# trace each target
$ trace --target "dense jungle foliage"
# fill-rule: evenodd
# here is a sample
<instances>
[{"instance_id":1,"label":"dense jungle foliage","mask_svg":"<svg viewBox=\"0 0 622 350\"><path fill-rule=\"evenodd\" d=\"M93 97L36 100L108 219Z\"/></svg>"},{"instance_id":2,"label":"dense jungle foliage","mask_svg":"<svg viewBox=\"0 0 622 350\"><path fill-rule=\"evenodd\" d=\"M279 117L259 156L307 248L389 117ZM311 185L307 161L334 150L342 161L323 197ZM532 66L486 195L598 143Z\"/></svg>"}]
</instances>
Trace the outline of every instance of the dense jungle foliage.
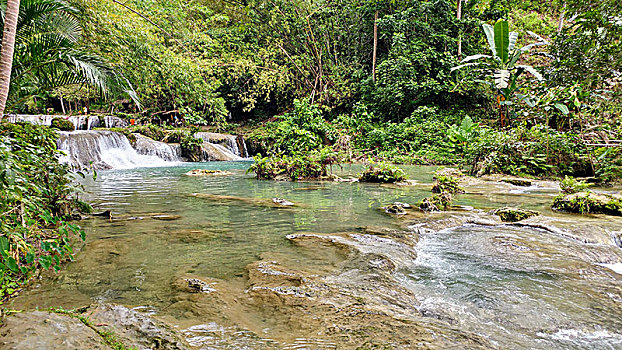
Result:
<instances>
[{"instance_id":1,"label":"dense jungle foliage","mask_svg":"<svg viewBox=\"0 0 622 350\"><path fill-rule=\"evenodd\" d=\"M14 111L36 113L52 108L57 112L77 113L86 105L89 109L137 119L139 123L209 125L219 130L235 130L249 136L262 154L283 156L328 147L347 160L381 159L399 163L430 164L461 164L475 173L499 172L530 175L595 175L607 182L620 178L621 148L599 146L621 140L620 131L622 53L620 16L622 5L616 1L541 1L485 0L464 2L458 16L456 0L412 1L341 0L313 2L306 1L254 0L238 3L215 0L165 1L28 0L21 5L25 14L17 44L15 77L10 99ZM43 39L32 33L49 27ZM54 63L36 64L52 54Z\"/></svg>"}]
</instances>

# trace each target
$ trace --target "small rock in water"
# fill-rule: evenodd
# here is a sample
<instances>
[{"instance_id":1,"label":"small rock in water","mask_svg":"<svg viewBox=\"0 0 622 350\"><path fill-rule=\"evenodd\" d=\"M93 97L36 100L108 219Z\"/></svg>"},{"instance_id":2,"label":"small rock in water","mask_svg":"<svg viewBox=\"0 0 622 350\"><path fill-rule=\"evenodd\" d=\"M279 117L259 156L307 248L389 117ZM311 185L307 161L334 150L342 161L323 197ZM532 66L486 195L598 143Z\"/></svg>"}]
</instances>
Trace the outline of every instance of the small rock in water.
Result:
<instances>
[{"instance_id":1,"label":"small rock in water","mask_svg":"<svg viewBox=\"0 0 622 350\"><path fill-rule=\"evenodd\" d=\"M94 216L104 217L107 218L112 219L112 214L110 210L106 210L106 211L98 213L91 214Z\"/></svg>"},{"instance_id":2,"label":"small rock in water","mask_svg":"<svg viewBox=\"0 0 622 350\"><path fill-rule=\"evenodd\" d=\"M499 216L503 222L515 222L523 220L531 217L541 215L535 211L518 208L505 207L503 208L497 209L490 212L490 214Z\"/></svg>"},{"instance_id":3,"label":"small rock in water","mask_svg":"<svg viewBox=\"0 0 622 350\"><path fill-rule=\"evenodd\" d=\"M184 174L187 176L225 176L232 175L233 173L226 171L217 170L201 169L194 169Z\"/></svg>"},{"instance_id":4,"label":"small rock in water","mask_svg":"<svg viewBox=\"0 0 622 350\"><path fill-rule=\"evenodd\" d=\"M177 215L155 215L150 217L157 220L168 221L177 220L181 218L181 216Z\"/></svg>"},{"instance_id":5,"label":"small rock in water","mask_svg":"<svg viewBox=\"0 0 622 350\"><path fill-rule=\"evenodd\" d=\"M406 214L406 211L403 206L399 205L398 205L394 203L384 208L386 213L391 214L402 215Z\"/></svg>"},{"instance_id":6,"label":"small rock in water","mask_svg":"<svg viewBox=\"0 0 622 350\"><path fill-rule=\"evenodd\" d=\"M208 285L208 283L204 281L194 278L188 278L183 280L187 281L188 287L192 292L198 293L200 292L203 293L208 293L215 292L216 290Z\"/></svg>"},{"instance_id":7,"label":"small rock in water","mask_svg":"<svg viewBox=\"0 0 622 350\"><path fill-rule=\"evenodd\" d=\"M528 180L515 178L507 178L505 179L501 179L501 182L503 182L511 184L517 186L528 187L532 185L532 182Z\"/></svg>"},{"instance_id":8,"label":"small rock in water","mask_svg":"<svg viewBox=\"0 0 622 350\"><path fill-rule=\"evenodd\" d=\"M275 197L273 198L272 199L273 203L278 204L276 205L287 206L292 206L296 205L294 203L284 199Z\"/></svg>"},{"instance_id":9,"label":"small rock in water","mask_svg":"<svg viewBox=\"0 0 622 350\"><path fill-rule=\"evenodd\" d=\"M405 209L410 209L413 207L410 204L406 203L398 202L394 202L393 205L395 205Z\"/></svg>"}]
</instances>

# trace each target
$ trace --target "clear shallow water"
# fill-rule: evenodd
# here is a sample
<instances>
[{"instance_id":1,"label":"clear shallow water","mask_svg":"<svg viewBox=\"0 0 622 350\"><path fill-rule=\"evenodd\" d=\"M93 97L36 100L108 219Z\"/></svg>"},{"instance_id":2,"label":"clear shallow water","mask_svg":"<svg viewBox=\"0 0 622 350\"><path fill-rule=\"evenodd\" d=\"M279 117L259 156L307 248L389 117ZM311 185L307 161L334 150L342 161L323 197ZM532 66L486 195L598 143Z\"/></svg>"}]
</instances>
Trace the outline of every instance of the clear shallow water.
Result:
<instances>
[{"instance_id":1,"label":"clear shallow water","mask_svg":"<svg viewBox=\"0 0 622 350\"><path fill-rule=\"evenodd\" d=\"M99 210L112 209L114 220L92 219L82 223L88 234L87 243L76 259L58 275L29 290L12 303L19 308L58 306L73 308L96 302L109 302L144 308L176 322L183 328L192 326L200 330L189 335L193 339L213 328L235 325L233 315L204 314L205 301L189 300L175 286L176 281L186 276L227 282L227 288L243 292L247 287L247 265L269 257L308 269L334 258L322 247L311 249L293 244L286 236L293 233L306 232L324 233L359 232L367 226L401 230L405 223L385 214L378 208L394 201L414 203L429 194L434 167L405 167L410 177L423 185L405 187L368 184L258 181L246 174L247 162L212 162L160 168L102 171L96 181L85 180L88 198ZM622 277L604 266L595 256L601 253L618 256L611 246L587 245L540 230L507 226L484 227L472 225L423 235L416 248L418 258L396 272L396 289L404 287L413 292L420 305L412 305L426 316L446 322L448 326L481 335L502 348L622 348ZM552 188L514 188L509 195L483 184L456 198L458 204L487 209L510 205L533 209L552 215L548 206L556 190ZM290 345L300 340L303 347L321 348L326 340L318 339L304 346L307 330L282 324L281 318L268 315L263 311L241 315L247 327L258 333L278 325L284 333L290 333ZM192 197L193 192L256 199L284 198L301 205L295 208L277 208L246 200L220 200ZM190 177L183 174L197 168L228 170L235 175L216 177ZM337 172L342 175L358 173L361 166L347 166ZM151 218L158 215L179 216L178 220L159 220ZM268 330L261 335L268 338L283 336Z\"/></svg>"}]
</instances>

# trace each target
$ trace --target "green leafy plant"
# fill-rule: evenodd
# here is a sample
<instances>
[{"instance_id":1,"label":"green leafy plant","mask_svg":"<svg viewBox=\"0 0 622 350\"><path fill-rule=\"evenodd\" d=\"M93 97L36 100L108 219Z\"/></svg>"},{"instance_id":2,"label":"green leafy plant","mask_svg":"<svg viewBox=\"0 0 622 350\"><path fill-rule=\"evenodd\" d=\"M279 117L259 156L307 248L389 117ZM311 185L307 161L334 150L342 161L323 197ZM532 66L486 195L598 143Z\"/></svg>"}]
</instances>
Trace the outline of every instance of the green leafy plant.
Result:
<instances>
[{"instance_id":1,"label":"green leafy plant","mask_svg":"<svg viewBox=\"0 0 622 350\"><path fill-rule=\"evenodd\" d=\"M370 161L368 167L361 173L359 177L359 181L364 182L387 183L392 183L404 181L408 178L407 177L404 171L398 167L389 163L385 162L379 162L377 163L371 160Z\"/></svg>"},{"instance_id":2,"label":"green leafy plant","mask_svg":"<svg viewBox=\"0 0 622 350\"><path fill-rule=\"evenodd\" d=\"M588 188L589 184L585 183L585 182L566 175L563 180L560 181L560 188L563 194L570 194L580 192Z\"/></svg>"},{"instance_id":3,"label":"green leafy plant","mask_svg":"<svg viewBox=\"0 0 622 350\"><path fill-rule=\"evenodd\" d=\"M2 219L0 223L0 285L0 301L14 292L40 269L58 271L64 261L71 260L73 255L71 242L77 238L84 240L86 235L78 226L68 221L76 209L90 210L90 206L78 199L80 188L74 185L67 166L59 164L58 159L59 153L56 148L56 132L48 127L25 124L0 124L0 199L0 212Z\"/></svg>"},{"instance_id":4,"label":"green leafy plant","mask_svg":"<svg viewBox=\"0 0 622 350\"><path fill-rule=\"evenodd\" d=\"M58 129L62 131L73 131L76 129L75 128L74 124L70 121L66 119L62 118L53 118L51 122L51 127L54 128Z\"/></svg>"},{"instance_id":5,"label":"green leafy plant","mask_svg":"<svg viewBox=\"0 0 622 350\"><path fill-rule=\"evenodd\" d=\"M260 155L254 157L254 162L247 172L255 172L257 179L284 180L293 180L316 179L328 176L329 172L329 166L335 163L337 160L336 154L330 148L324 148L320 150L315 150L302 154L273 156L269 157L263 157Z\"/></svg>"}]
</instances>

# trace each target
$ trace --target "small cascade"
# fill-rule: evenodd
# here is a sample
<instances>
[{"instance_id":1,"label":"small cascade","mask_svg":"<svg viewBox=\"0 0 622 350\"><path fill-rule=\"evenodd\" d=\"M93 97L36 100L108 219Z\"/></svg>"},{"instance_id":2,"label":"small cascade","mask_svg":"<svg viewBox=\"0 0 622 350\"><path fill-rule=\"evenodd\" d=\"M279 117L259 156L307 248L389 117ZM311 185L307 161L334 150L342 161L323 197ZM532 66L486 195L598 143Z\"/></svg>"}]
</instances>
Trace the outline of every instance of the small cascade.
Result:
<instances>
[{"instance_id":1,"label":"small cascade","mask_svg":"<svg viewBox=\"0 0 622 350\"><path fill-rule=\"evenodd\" d=\"M111 131L76 131L72 132L59 132L59 138L57 141L57 146L59 150L63 151L67 154L60 157L61 163L69 164L72 169L90 169L91 167L95 169L125 169L141 167L155 167L172 165L171 159L164 159L159 157L160 152L155 152L151 155L139 154L131 145L128 139L123 134ZM171 149L167 153L167 158L174 158L169 153L176 152Z\"/></svg>"},{"instance_id":2,"label":"small cascade","mask_svg":"<svg viewBox=\"0 0 622 350\"><path fill-rule=\"evenodd\" d=\"M74 124L76 130L92 130L92 129L100 126L100 120L98 116L71 116L49 115L21 115L12 115L8 117L8 121L12 123L25 122L36 125L43 125L50 126L53 119L56 118L62 118L68 120ZM121 125L122 123L117 122L110 124ZM113 119L117 117L109 117Z\"/></svg>"},{"instance_id":3,"label":"small cascade","mask_svg":"<svg viewBox=\"0 0 622 350\"><path fill-rule=\"evenodd\" d=\"M26 122L35 125L45 125L50 126L53 118L58 117L54 115L24 115L19 114L15 115L11 115L6 119L11 123Z\"/></svg>"},{"instance_id":4,"label":"small cascade","mask_svg":"<svg viewBox=\"0 0 622 350\"><path fill-rule=\"evenodd\" d=\"M240 160L244 158L248 158L249 156L247 148L243 138L241 135L236 136L236 135L223 134L206 132L196 132L195 137L202 139L207 143L217 146L225 147L229 152L237 156Z\"/></svg>"},{"instance_id":5,"label":"small cascade","mask_svg":"<svg viewBox=\"0 0 622 350\"><path fill-rule=\"evenodd\" d=\"M177 162L182 161L181 150L181 146L178 144L169 144L151 139L140 134L134 133L135 141L134 148L139 155L155 156L166 161Z\"/></svg>"},{"instance_id":6,"label":"small cascade","mask_svg":"<svg viewBox=\"0 0 622 350\"><path fill-rule=\"evenodd\" d=\"M104 119L104 124L106 128L127 127L128 123L124 120L118 117L114 116L105 116Z\"/></svg>"},{"instance_id":7,"label":"small cascade","mask_svg":"<svg viewBox=\"0 0 622 350\"><path fill-rule=\"evenodd\" d=\"M201 146L202 154L202 161L239 161L244 159L237 155L233 153L226 147L220 144L205 142Z\"/></svg>"}]
</instances>

